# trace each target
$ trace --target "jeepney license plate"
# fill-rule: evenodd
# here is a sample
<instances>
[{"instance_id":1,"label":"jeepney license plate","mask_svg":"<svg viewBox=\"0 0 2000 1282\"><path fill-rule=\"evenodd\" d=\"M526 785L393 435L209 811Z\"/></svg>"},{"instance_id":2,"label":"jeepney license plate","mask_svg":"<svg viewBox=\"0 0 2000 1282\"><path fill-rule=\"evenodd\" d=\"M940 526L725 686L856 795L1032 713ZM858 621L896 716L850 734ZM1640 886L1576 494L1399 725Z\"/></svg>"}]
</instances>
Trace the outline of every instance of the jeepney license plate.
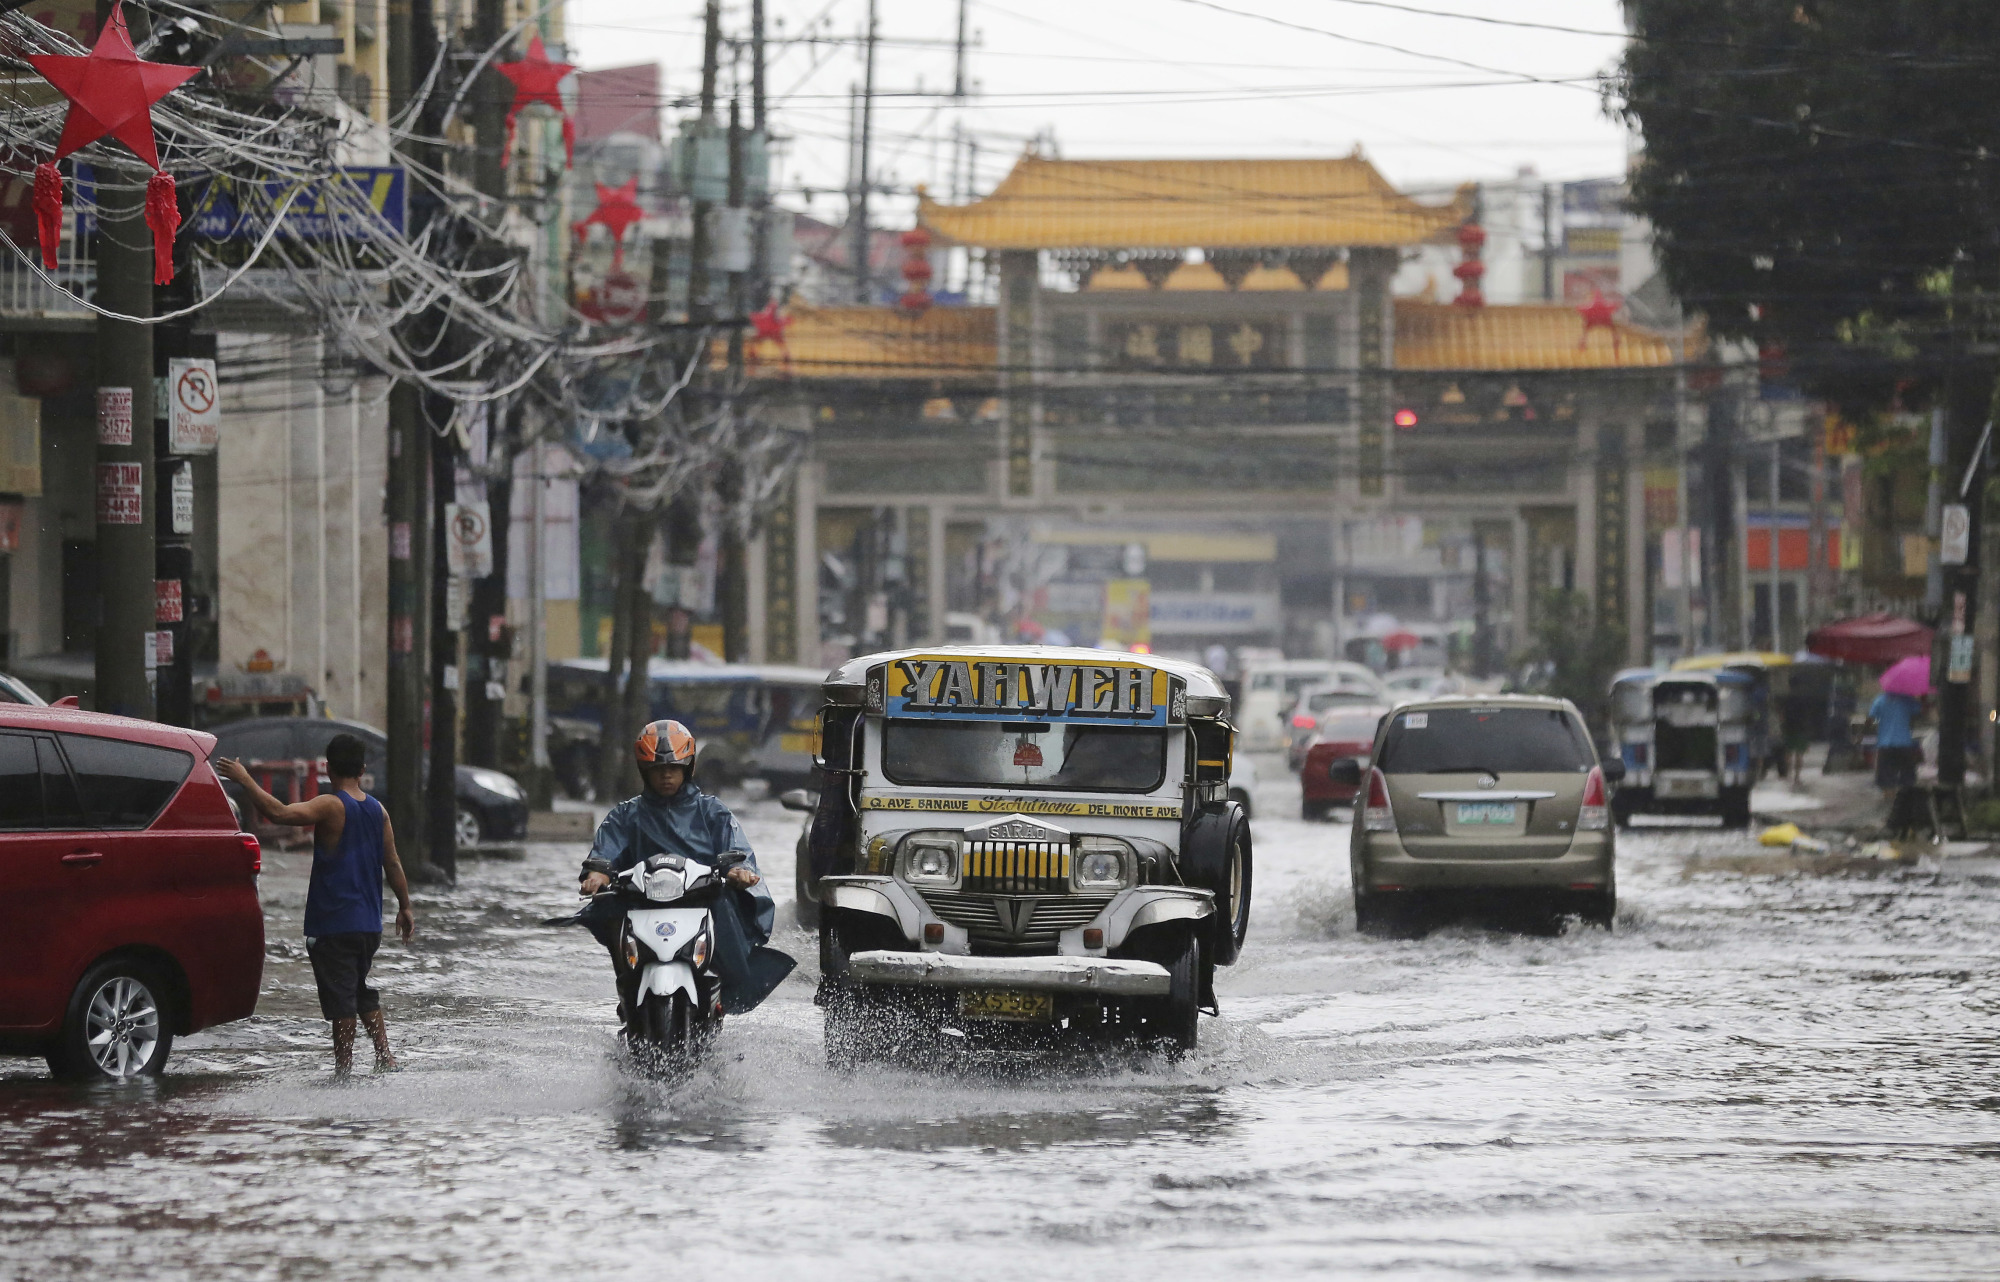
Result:
<instances>
[{"instance_id":1,"label":"jeepney license plate","mask_svg":"<svg viewBox=\"0 0 2000 1282\"><path fill-rule=\"evenodd\" d=\"M1517 803L1477 802L1476 803L1457 803L1457 824L1462 825L1513 825L1516 821Z\"/></svg>"},{"instance_id":2,"label":"jeepney license plate","mask_svg":"<svg viewBox=\"0 0 2000 1282\"><path fill-rule=\"evenodd\" d=\"M1669 795L1702 796L1709 791L1708 780L1691 778L1666 779L1666 791Z\"/></svg>"},{"instance_id":3,"label":"jeepney license plate","mask_svg":"<svg viewBox=\"0 0 2000 1282\"><path fill-rule=\"evenodd\" d=\"M1054 1014L1053 995L1048 993L1005 990L967 990L961 996L961 1013L964 1017L1024 1021L1044 1021L1052 1019Z\"/></svg>"}]
</instances>

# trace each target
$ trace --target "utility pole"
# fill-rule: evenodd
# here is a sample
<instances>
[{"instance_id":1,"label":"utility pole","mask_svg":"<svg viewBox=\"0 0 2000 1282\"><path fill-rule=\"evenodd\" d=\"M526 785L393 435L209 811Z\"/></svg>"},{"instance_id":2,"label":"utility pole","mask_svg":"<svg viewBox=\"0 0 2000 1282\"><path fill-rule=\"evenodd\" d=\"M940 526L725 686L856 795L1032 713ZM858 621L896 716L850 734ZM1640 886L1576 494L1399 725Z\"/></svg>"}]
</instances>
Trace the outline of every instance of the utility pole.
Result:
<instances>
[{"instance_id":1,"label":"utility pole","mask_svg":"<svg viewBox=\"0 0 2000 1282\"><path fill-rule=\"evenodd\" d=\"M1554 183L1544 183L1541 202L1542 242L1541 260L1542 276L1542 296L1545 301L1555 302L1555 263L1556 255L1554 205L1558 188Z\"/></svg>"},{"instance_id":2,"label":"utility pole","mask_svg":"<svg viewBox=\"0 0 2000 1282\"><path fill-rule=\"evenodd\" d=\"M1769 503L1767 553L1769 580L1771 650L1778 653L1784 650L1782 636L1780 533L1779 512L1780 490L1781 441L1773 440L1770 446L1769 466L1770 470L1768 487Z\"/></svg>"},{"instance_id":3,"label":"utility pole","mask_svg":"<svg viewBox=\"0 0 2000 1282\"><path fill-rule=\"evenodd\" d=\"M97 429L95 463L96 548L99 565L99 613L94 645L94 700L97 711L151 720L157 716L151 676L155 661L146 648L156 630L155 601L153 338L149 324L99 315L96 327ZM139 163L106 159L96 167L96 198L98 206L97 301L105 310L143 319L154 315L151 237L144 219L145 170ZM134 43L145 44L150 23L143 9L128 16ZM110 5L98 4L98 25L109 20Z\"/></svg>"},{"instance_id":4,"label":"utility pole","mask_svg":"<svg viewBox=\"0 0 2000 1282\"><path fill-rule=\"evenodd\" d=\"M873 287L870 257L869 204L871 181L871 144L875 57L877 42L877 0L869 0L865 35L864 76L859 107L857 172L852 210L854 263L856 278L856 301L865 305L872 301Z\"/></svg>"},{"instance_id":5,"label":"utility pole","mask_svg":"<svg viewBox=\"0 0 2000 1282\"><path fill-rule=\"evenodd\" d=\"M700 115L696 129L692 180L695 190L691 213L692 218L689 273L689 319L696 321L712 319L715 310L709 297L710 259L712 254L711 201L704 197L701 175L705 168L703 159L713 144L720 43L720 0L707 0L704 11L704 48L700 95Z\"/></svg>"},{"instance_id":6,"label":"utility pole","mask_svg":"<svg viewBox=\"0 0 2000 1282\"><path fill-rule=\"evenodd\" d=\"M418 880L442 880L442 872L430 861L424 817L424 760L430 723L426 658L429 653L428 502L431 436L423 411L421 388L403 380L392 387L389 398L386 503L390 537L388 576L388 810L404 863ZM390 6L389 78L392 114L406 109L417 91L419 67L427 67L437 49L430 0L412 0ZM430 200L412 199L410 234L418 234L431 215ZM436 148L415 140L410 144L417 164L436 167ZM417 114L419 137L433 136L434 110L427 100ZM402 294L401 284L391 281L392 298Z\"/></svg>"},{"instance_id":7,"label":"utility pole","mask_svg":"<svg viewBox=\"0 0 2000 1282\"><path fill-rule=\"evenodd\" d=\"M745 662L748 658L748 557L739 509L745 498L740 462L734 456L725 458L718 486L722 517L720 601L726 662ZM730 324L724 410L730 428L738 427L736 398L744 377L745 341L741 319L746 313L747 272L732 261L727 276L727 316ZM738 98L731 98L728 136L728 214L732 227L747 217L744 142Z\"/></svg>"},{"instance_id":8,"label":"utility pole","mask_svg":"<svg viewBox=\"0 0 2000 1282\"><path fill-rule=\"evenodd\" d=\"M548 742L547 628L546 623L546 447L538 432L531 448L531 520L528 571L530 582L529 655L530 671L530 805L536 809L549 809L552 805L554 788Z\"/></svg>"},{"instance_id":9,"label":"utility pole","mask_svg":"<svg viewBox=\"0 0 2000 1282\"><path fill-rule=\"evenodd\" d=\"M1490 586L1485 531L1474 523L1474 615L1473 674L1483 678L1491 673L1492 655L1490 617Z\"/></svg>"},{"instance_id":10,"label":"utility pole","mask_svg":"<svg viewBox=\"0 0 2000 1282\"><path fill-rule=\"evenodd\" d=\"M954 84L952 97L962 104L968 93L967 68L968 24L970 0L959 0L955 45Z\"/></svg>"}]
</instances>

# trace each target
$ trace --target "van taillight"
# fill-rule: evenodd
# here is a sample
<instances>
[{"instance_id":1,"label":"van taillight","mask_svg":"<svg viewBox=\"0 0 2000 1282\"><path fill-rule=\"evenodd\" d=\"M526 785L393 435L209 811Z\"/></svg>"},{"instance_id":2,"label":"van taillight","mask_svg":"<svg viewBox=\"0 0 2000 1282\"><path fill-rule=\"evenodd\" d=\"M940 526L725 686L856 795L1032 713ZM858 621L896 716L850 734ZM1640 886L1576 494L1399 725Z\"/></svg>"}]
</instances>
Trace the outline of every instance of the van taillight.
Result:
<instances>
[{"instance_id":1,"label":"van taillight","mask_svg":"<svg viewBox=\"0 0 2000 1282\"><path fill-rule=\"evenodd\" d=\"M239 839L245 852L249 859L250 871L254 873L261 873L261 846L259 840L254 835L247 833L239 833Z\"/></svg>"},{"instance_id":2,"label":"van taillight","mask_svg":"<svg viewBox=\"0 0 2000 1282\"><path fill-rule=\"evenodd\" d=\"M1384 774L1379 768L1370 768L1367 802L1363 814L1363 830L1369 832L1395 832L1395 823Z\"/></svg>"},{"instance_id":3,"label":"van taillight","mask_svg":"<svg viewBox=\"0 0 2000 1282\"><path fill-rule=\"evenodd\" d=\"M1601 767L1593 767L1588 776L1577 825L1578 831L1602 831L1608 827L1608 812L1606 804L1606 787Z\"/></svg>"}]
</instances>

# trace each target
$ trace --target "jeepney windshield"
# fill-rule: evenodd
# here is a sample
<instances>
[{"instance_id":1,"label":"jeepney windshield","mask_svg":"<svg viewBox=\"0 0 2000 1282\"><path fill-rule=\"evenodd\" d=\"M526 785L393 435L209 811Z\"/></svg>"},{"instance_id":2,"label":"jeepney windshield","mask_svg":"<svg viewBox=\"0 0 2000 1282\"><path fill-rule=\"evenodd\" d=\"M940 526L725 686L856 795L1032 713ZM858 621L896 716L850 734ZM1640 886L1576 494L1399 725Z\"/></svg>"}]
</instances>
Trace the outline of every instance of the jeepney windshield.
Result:
<instances>
[{"instance_id":1,"label":"jeepney windshield","mask_svg":"<svg viewBox=\"0 0 2000 1282\"><path fill-rule=\"evenodd\" d=\"M1112 726L1056 721L1018 722L887 718L883 724L882 767L891 781L903 785L1030 788L1146 793L1156 790L1164 780L1168 732L1165 728Z\"/></svg>"}]
</instances>

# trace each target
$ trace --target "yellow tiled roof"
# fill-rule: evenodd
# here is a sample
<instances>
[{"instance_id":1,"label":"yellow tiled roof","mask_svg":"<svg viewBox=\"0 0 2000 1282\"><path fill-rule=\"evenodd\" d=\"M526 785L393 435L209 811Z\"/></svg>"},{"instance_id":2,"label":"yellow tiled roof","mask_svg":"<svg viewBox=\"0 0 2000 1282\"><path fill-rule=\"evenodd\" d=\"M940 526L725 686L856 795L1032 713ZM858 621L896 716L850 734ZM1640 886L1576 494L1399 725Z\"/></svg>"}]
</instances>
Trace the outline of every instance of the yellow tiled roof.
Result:
<instances>
[{"instance_id":1,"label":"yellow tiled roof","mask_svg":"<svg viewBox=\"0 0 2000 1282\"><path fill-rule=\"evenodd\" d=\"M786 331L789 366L775 343L758 341L752 336L745 343L752 374L803 378L906 379L991 378L997 359L994 309L985 307L934 307L915 319L889 308L868 306L814 307L799 305L790 309L791 322Z\"/></svg>"},{"instance_id":2,"label":"yellow tiled roof","mask_svg":"<svg viewBox=\"0 0 2000 1282\"><path fill-rule=\"evenodd\" d=\"M1025 154L991 194L966 206L944 206L920 195L919 222L951 242L994 249L1407 246L1436 240L1463 221L1471 208L1468 188L1447 206L1425 206L1397 192L1360 153L1342 159L1064 160Z\"/></svg>"},{"instance_id":3,"label":"yellow tiled roof","mask_svg":"<svg viewBox=\"0 0 2000 1282\"><path fill-rule=\"evenodd\" d=\"M1540 370L1668 366L1675 360L1671 343L1653 332L1618 323L1613 331L1597 328L1585 335L1584 321L1575 308L1562 304L1493 305L1475 309L1411 299L1395 301L1395 368L1403 370Z\"/></svg>"}]
</instances>

